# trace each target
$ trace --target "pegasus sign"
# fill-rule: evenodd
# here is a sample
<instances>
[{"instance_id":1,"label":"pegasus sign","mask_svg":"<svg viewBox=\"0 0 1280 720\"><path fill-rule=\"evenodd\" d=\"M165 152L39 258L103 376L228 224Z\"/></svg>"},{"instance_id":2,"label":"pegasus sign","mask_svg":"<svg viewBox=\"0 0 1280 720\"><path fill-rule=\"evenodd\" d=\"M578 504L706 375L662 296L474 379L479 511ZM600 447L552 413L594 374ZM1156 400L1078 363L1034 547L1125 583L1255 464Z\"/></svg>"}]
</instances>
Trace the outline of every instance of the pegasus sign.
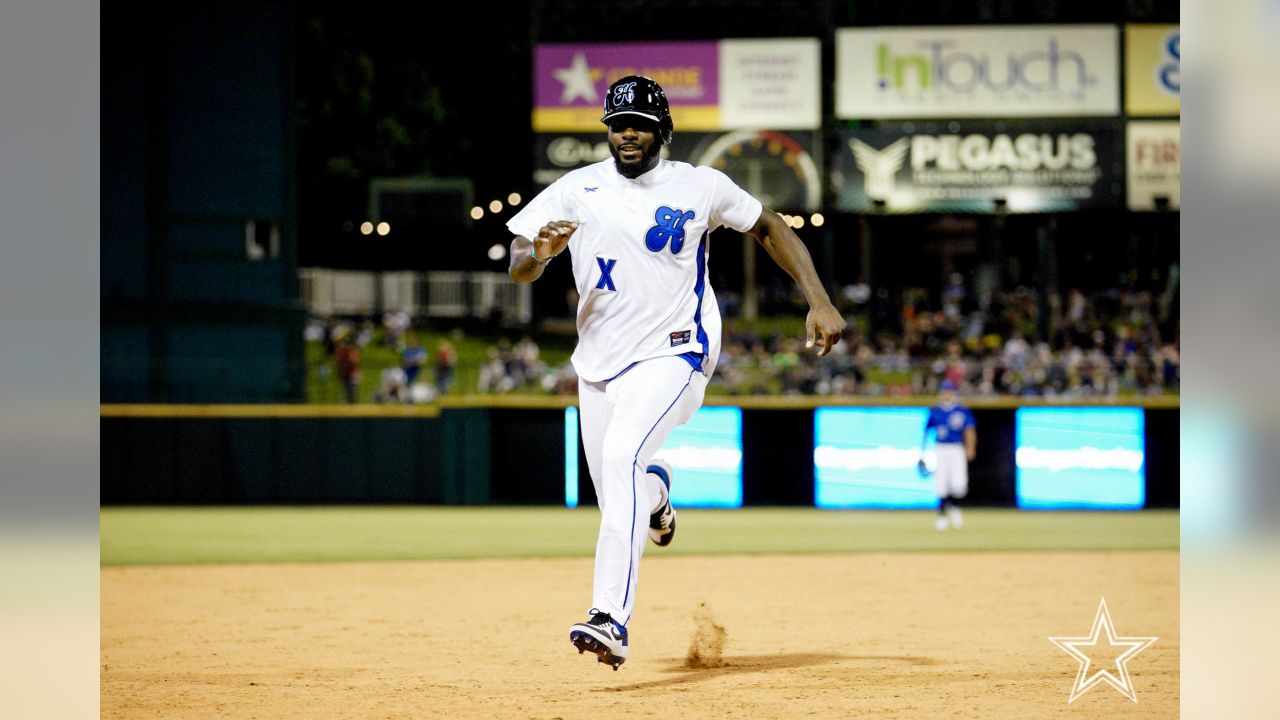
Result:
<instances>
[{"instance_id":1,"label":"pegasus sign","mask_svg":"<svg viewBox=\"0 0 1280 720\"><path fill-rule=\"evenodd\" d=\"M855 137L848 142L854 156L856 165L865 175L865 194L874 200L887 200L893 192L895 175L903 166L909 146L908 140L904 137L879 150Z\"/></svg>"},{"instance_id":2,"label":"pegasus sign","mask_svg":"<svg viewBox=\"0 0 1280 720\"><path fill-rule=\"evenodd\" d=\"M1061 121L1027 121L1023 124L976 121L893 125L843 130L845 151L838 156L832 180L837 186L840 209L858 212L880 205L885 212L991 212L999 207L1009 212L1073 211L1082 207L1119 207L1124 162L1119 125L1110 120Z\"/></svg>"},{"instance_id":3,"label":"pegasus sign","mask_svg":"<svg viewBox=\"0 0 1280 720\"><path fill-rule=\"evenodd\" d=\"M1113 26L1021 27L898 28L842 29L837 34L837 115L842 118L987 117L1114 115L1119 113L1118 30Z\"/></svg>"}]
</instances>

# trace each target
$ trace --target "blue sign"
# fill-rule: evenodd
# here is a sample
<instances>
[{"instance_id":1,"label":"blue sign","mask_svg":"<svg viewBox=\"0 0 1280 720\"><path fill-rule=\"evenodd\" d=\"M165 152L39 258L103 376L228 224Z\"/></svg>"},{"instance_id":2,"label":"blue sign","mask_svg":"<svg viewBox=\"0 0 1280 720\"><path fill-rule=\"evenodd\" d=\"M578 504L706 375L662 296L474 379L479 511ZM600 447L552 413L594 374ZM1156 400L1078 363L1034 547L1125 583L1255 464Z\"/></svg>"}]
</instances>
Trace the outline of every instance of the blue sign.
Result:
<instances>
[{"instance_id":1,"label":"blue sign","mask_svg":"<svg viewBox=\"0 0 1280 720\"><path fill-rule=\"evenodd\" d=\"M1145 501L1145 461L1144 416L1142 408L1021 408L1016 413L1017 504L1021 509L1141 509Z\"/></svg>"},{"instance_id":2,"label":"blue sign","mask_svg":"<svg viewBox=\"0 0 1280 720\"><path fill-rule=\"evenodd\" d=\"M670 463L674 472L671 493L672 503L678 507L711 507L736 508L742 506L742 412L738 407L703 407L686 423L672 431L654 456ZM565 422L566 438L566 506L577 506L577 480L578 408L566 408Z\"/></svg>"},{"instance_id":3,"label":"blue sign","mask_svg":"<svg viewBox=\"0 0 1280 720\"><path fill-rule=\"evenodd\" d=\"M565 503L568 508L575 508L578 504L578 492L579 456L578 451L579 415L577 407L569 406L565 412Z\"/></svg>"},{"instance_id":4,"label":"blue sign","mask_svg":"<svg viewBox=\"0 0 1280 720\"><path fill-rule=\"evenodd\" d=\"M820 508L937 508L938 502L932 479L920 476L917 469L928 409L919 407L892 408L820 408L815 411L815 504ZM935 466L931 446L925 457L927 465Z\"/></svg>"}]
</instances>

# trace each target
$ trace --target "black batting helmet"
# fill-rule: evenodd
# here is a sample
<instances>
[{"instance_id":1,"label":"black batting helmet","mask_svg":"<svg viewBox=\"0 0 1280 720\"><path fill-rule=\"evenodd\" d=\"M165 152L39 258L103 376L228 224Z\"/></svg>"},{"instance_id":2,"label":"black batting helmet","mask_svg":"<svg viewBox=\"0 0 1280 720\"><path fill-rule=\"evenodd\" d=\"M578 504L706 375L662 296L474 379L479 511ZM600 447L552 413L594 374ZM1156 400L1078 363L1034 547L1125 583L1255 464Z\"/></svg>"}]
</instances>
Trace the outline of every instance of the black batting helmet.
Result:
<instances>
[{"instance_id":1,"label":"black batting helmet","mask_svg":"<svg viewBox=\"0 0 1280 720\"><path fill-rule=\"evenodd\" d=\"M673 132L673 125L666 95L660 86L650 78L632 75L621 78L611 85L604 99L604 114L601 120L607 125L613 117L621 115L636 115L657 122L660 128L660 135L664 144L670 144Z\"/></svg>"}]
</instances>

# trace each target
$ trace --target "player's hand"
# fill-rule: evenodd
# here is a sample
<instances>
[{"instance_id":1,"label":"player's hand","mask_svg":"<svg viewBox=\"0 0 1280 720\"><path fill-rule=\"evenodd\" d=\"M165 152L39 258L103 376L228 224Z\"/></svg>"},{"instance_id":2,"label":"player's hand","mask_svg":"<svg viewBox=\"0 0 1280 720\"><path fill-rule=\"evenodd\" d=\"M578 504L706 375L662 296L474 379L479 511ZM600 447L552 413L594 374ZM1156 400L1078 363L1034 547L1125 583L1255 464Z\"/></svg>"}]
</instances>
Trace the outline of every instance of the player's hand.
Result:
<instances>
[{"instance_id":1,"label":"player's hand","mask_svg":"<svg viewBox=\"0 0 1280 720\"><path fill-rule=\"evenodd\" d=\"M918 474L922 477L926 477L930 474L926 463L924 459L920 459L917 464L917 468Z\"/></svg>"},{"instance_id":2,"label":"player's hand","mask_svg":"<svg viewBox=\"0 0 1280 720\"><path fill-rule=\"evenodd\" d=\"M846 325L846 321L833 305L827 303L823 306L811 308L806 319L806 348L819 347L818 356L824 356L830 352L839 340Z\"/></svg>"},{"instance_id":3,"label":"player's hand","mask_svg":"<svg viewBox=\"0 0 1280 720\"><path fill-rule=\"evenodd\" d=\"M971 450L967 450L966 453L967 460L970 462L974 461L976 457L976 452Z\"/></svg>"},{"instance_id":4,"label":"player's hand","mask_svg":"<svg viewBox=\"0 0 1280 720\"><path fill-rule=\"evenodd\" d=\"M539 261L546 261L562 252L568 244L569 239L579 226L579 221L553 221L543 226L533 240L534 248L534 254Z\"/></svg>"}]
</instances>

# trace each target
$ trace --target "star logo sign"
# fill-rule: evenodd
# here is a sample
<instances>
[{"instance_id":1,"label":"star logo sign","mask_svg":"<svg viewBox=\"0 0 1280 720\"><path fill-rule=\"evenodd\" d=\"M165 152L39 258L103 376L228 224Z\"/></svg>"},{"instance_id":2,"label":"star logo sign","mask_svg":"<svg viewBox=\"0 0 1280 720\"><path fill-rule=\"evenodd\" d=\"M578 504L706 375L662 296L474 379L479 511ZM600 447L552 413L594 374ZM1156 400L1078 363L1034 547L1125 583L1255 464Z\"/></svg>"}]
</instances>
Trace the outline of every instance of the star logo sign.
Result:
<instances>
[{"instance_id":1,"label":"star logo sign","mask_svg":"<svg viewBox=\"0 0 1280 720\"><path fill-rule=\"evenodd\" d=\"M1158 640L1158 637L1118 637L1104 597L1100 602L1089 637L1049 637L1048 640L1077 660L1079 667L1068 703L1070 703L1101 682L1108 683L1133 702L1137 702L1136 693L1126 665L1129 660ZM1095 668L1088 654L1089 648L1100 648L1104 644L1113 647L1128 648L1114 658L1114 667L1108 665Z\"/></svg>"},{"instance_id":2,"label":"star logo sign","mask_svg":"<svg viewBox=\"0 0 1280 720\"><path fill-rule=\"evenodd\" d=\"M576 99L581 98L592 103L597 103L598 97L595 82L601 75L601 70L592 70L589 65L584 53L579 52L575 54L569 67L553 70L554 77L564 86L560 103L567 104L571 103Z\"/></svg>"}]
</instances>

